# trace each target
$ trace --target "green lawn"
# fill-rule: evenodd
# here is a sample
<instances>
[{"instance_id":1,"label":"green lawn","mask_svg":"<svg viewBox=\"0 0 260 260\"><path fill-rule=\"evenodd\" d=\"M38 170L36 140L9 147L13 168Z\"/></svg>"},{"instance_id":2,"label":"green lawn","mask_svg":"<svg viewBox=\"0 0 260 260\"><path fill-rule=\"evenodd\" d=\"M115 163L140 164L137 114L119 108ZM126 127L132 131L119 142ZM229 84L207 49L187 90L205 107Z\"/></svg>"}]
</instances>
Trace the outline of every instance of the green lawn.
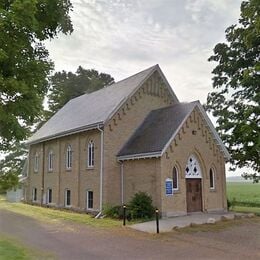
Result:
<instances>
[{"instance_id":1,"label":"green lawn","mask_svg":"<svg viewBox=\"0 0 260 260\"><path fill-rule=\"evenodd\" d=\"M92 226L98 227L105 228L117 227L122 225L122 221L120 221L108 218L101 219L97 219L87 214L74 213L74 212L58 210L36 206L20 203L10 203L5 200L5 197L1 196L0 199L0 208L7 209L7 210L38 219L38 220L51 221L64 220L76 222L86 224Z\"/></svg>"},{"instance_id":2,"label":"green lawn","mask_svg":"<svg viewBox=\"0 0 260 260\"><path fill-rule=\"evenodd\" d=\"M246 207L244 206L260 208L260 183L256 184L244 182L230 182L232 183L227 183L227 196L230 201L234 203L235 206L241 206Z\"/></svg>"},{"instance_id":3,"label":"green lawn","mask_svg":"<svg viewBox=\"0 0 260 260\"><path fill-rule=\"evenodd\" d=\"M17 241L8 237L4 236L0 233L0 260L16 260L45 259L55 259L54 257L49 254L47 254L34 250L28 248Z\"/></svg>"}]
</instances>

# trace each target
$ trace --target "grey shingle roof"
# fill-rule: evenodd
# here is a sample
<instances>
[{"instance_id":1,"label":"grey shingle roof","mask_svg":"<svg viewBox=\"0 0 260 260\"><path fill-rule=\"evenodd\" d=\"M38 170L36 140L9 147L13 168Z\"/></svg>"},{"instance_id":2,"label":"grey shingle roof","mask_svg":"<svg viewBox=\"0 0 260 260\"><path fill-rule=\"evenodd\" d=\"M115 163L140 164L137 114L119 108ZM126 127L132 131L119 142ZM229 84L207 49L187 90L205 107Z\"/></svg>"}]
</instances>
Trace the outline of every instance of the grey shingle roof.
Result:
<instances>
[{"instance_id":1,"label":"grey shingle roof","mask_svg":"<svg viewBox=\"0 0 260 260\"><path fill-rule=\"evenodd\" d=\"M104 123L122 103L126 99L156 70L160 70L159 66L156 65L149 68L123 80L113 84L98 91L88 94L83 95L71 100L38 130L27 142L28 144L35 143L54 138L71 133L79 131L83 129L88 129L95 125ZM171 93L176 97L173 92Z\"/></svg>"},{"instance_id":2,"label":"grey shingle roof","mask_svg":"<svg viewBox=\"0 0 260 260\"><path fill-rule=\"evenodd\" d=\"M149 153L160 153L171 138L183 122L187 116L191 113L196 105L197 101L189 103L180 103L167 107L156 110L151 111L129 140L123 147L118 154L118 157L135 155Z\"/></svg>"}]
</instances>

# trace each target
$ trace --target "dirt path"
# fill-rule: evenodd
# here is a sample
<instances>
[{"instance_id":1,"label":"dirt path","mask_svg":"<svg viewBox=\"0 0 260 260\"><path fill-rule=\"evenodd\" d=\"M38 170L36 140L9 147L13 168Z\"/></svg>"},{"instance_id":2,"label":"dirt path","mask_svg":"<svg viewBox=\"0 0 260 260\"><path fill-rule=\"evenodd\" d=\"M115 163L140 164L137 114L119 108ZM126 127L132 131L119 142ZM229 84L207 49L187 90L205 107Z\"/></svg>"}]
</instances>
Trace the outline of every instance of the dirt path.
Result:
<instances>
[{"instance_id":1,"label":"dirt path","mask_svg":"<svg viewBox=\"0 0 260 260\"><path fill-rule=\"evenodd\" d=\"M85 225L65 222L41 222L28 217L4 210L0 210L0 234L14 237L30 247L41 250L56 255L58 259L121 259L125 260L130 259L232 259L260 259L260 220L252 219L245 220L242 224L217 232L175 233L156 235L151 235L131 230L127 228L107 229L92 228Z\"/></svg>"}]
</instances>

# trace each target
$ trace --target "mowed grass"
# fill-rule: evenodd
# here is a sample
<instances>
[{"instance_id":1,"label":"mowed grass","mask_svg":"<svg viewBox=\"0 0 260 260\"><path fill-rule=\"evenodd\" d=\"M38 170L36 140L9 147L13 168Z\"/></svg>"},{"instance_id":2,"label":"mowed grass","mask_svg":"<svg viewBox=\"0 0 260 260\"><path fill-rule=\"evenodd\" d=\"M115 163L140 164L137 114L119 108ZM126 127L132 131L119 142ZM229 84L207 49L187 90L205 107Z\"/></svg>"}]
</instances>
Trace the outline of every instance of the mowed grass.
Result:
<instances>
[{"instance_id":1,"label":"mowed grass","mask_svg":"<svg viewBox=\"0 0 260 260\"><path fill-rule=\"evenodd\" d=\"M16 213L35 218L39 220L49 221L62 220L70 221L84 224L95 227L106 228L117 227L122 225L122 222L117 220L111 219L110 218L96 219L92 216L87 214L83 214L67 211L53 209L30 205L22 203L10 203L6 201L5 197L1 196L0 199L0 208L8 210Z\"/></svg>"},{"instance_id":2,"label":"mowed grass","mask_svg":"<svg viewBox=\"0 0 260 260\"><path fill-rule=\"evenodd\" d=\"M0 260L16 260L45 259L55 259L55 257L49 254L43 253L29 248L15 240L0 234Z\"/></svg>"},{"instance_id":3,"label":"mowed grass","mask_svg":"<svg viewBox=\"0 0 260 260\"><path fill-rule=\"evenodd\" d=\"M234 204L236 206L241 206L245 207L246 206L251 207L255 207L260 208L260 183L256 184L245 182L230 182L232 183L227 183L227 196L230 202Z\"/></svg>"}]
</instances>

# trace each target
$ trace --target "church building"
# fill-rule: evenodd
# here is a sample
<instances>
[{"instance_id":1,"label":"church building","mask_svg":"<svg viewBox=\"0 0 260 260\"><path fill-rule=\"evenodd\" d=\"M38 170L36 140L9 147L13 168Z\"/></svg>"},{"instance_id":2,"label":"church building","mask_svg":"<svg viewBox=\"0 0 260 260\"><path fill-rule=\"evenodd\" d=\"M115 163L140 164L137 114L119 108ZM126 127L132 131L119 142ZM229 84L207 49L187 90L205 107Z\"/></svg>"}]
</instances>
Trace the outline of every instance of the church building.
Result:
<instances>
[{"instance_id":1,"label":"church building","mask_svg":"<svg viewBox=\"0 0 260 260\"><path fill-rule=\"evenodd\" d=\"M32 203L45 204L55 207L98 213L107 205L118 205L127 204L134 194L140 191L148 193L152 198L154 206L158 208L163 216L185 215L191 212L204 212L223 211L227 209L225 170L225 162L229 160L230 156L210 120L199 101L184 103L179 101L164 75L159 66L156 65L95 92L77 97L71 100L51 118L28 140L29 150L28 174L25 200Z\"/></svg>"}]
</instances>

